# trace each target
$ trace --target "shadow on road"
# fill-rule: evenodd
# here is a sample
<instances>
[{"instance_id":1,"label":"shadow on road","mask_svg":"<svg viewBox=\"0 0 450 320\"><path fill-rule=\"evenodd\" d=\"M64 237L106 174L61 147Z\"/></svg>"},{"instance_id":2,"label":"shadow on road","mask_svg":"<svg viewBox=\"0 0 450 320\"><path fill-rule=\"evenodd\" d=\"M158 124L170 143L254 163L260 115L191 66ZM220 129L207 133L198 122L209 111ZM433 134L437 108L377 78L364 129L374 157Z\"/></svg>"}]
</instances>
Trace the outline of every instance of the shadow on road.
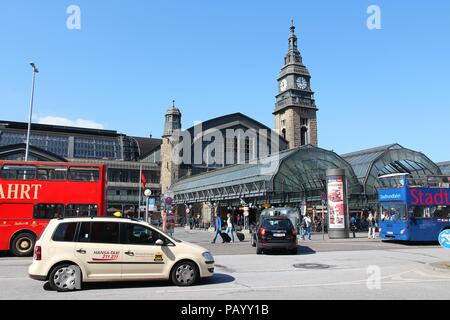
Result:
<instances>
[{"instance_id":1,"label":"shadow on road","mask_svg":"<svg viewBox=\"0 0 450 320\"><path fill-rule=\"evenodd\" d=\"M116 282L101 283L103 282L93 283L83 283L83 291L96 290L121 289L151 288L171 287L178 288L167 280L159 280L157 281ZM193 287L202 287L210 285L227 283L235 281L235 278L227 274L215 273L213 277L209 278L202 279ZM46 291L53 291L47 281L42 288Z\"/></svg>"},{"instance_id":2,"label":"shadow on road","mask_svg":"<svg viewBox=\"0 0 450 320\"><path fill-rule=\"evenodd\" d=\"M304 246L298 246L296 255L309 255L316 254L316 251L308 247ZM293 254L288 253L287 254L285 250L268 250L263 252L265 253L263 254L270 255L288 255L293 256Z\"/></svg>"},{"instance_id":3,"label":"shadow on road","mask_svg":"<svg viewBox=\"0 0 450 320\"><path fill-rule=\"evenodd\" d=\"M14 257L14 255L9 251L0 251L0 258L7 257Z\"/></svg>"}]
</instances>

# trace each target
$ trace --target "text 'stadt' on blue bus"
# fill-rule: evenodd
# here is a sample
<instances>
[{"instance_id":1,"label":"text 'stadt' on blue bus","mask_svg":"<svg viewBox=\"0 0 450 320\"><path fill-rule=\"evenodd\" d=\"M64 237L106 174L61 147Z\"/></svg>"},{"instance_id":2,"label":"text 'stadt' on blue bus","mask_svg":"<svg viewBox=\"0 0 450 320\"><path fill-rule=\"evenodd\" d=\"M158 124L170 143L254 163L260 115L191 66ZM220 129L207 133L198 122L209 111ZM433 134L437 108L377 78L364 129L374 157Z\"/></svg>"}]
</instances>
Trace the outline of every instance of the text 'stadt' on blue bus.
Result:
<instances>
[{"instance_id":1,"label":"text 'stadt' on blue bus","mask_svg":"<svg viewBox=\"0 0 450 320\"><path fill-rule=\"evenodd\" d=\"M450 229L450 177L446 176L437 176L415 177L403 173L401 174L393 174L380 177L379 201L381 217L380 226L380 238L387 240L412 241L438 241L439 235L443 230Z\"/></svg>"}]
</instances>

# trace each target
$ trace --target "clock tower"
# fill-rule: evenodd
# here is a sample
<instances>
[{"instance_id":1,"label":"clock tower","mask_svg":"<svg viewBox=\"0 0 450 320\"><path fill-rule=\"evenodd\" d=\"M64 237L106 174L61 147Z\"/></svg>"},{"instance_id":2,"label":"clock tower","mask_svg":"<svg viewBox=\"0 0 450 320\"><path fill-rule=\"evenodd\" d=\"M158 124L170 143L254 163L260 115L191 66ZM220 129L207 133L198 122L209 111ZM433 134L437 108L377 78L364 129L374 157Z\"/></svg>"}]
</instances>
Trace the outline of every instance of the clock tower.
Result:
<instances>
[{"instance_id":1,"label":"clock tower","mask_svg":"<svg viewBox=\"0 0 450 320\"><path fill-rule=\"evenodd\" d=\"M179 178L179 167L176 163L173 158L174 141L172 139L175 130L181 130L181 119L182 115L179 109L175 105L175 101L173 101L173 106L166 111L165 118L164 132L162 138L161 150L160 151L161 171L160 175L161 193L164 195L172 186Z\"/></svg>"},{"instance_id":2,"label":"clock tower","mask_svg":"<svg viewBox=\"0 0 450 320\"><path fill-rule=\"evenodd\" d=\"M317 127L317 121L316 114L318 110L315 103L314 97L314 93L311 88L311 77L309 71L303 64L302 57L297 46L298 39L295 33L295 27L292 21L289 39L289 49L284 61L284 65L278 77L278 95L276 96L275 119L275 127L280 135L288 141L290 149L306 145L311 145L318 146Z\"/></svg>"}]
</instances>

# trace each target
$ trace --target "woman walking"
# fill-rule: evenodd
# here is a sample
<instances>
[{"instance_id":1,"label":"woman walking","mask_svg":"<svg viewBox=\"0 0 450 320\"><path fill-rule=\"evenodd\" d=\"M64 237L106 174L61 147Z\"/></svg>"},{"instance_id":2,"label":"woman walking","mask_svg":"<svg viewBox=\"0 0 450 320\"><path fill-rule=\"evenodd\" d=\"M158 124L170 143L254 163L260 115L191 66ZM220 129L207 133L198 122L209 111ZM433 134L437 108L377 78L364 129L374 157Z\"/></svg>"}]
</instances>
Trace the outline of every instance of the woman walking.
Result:
<instances>
[{"instance_id":1,"label":"woman walking","mask_svg":"<svg viewBox=\"0 0 450 320\"><path fill-rule=\"evenodd\" d=\"M376 221L374 216L371 212L367 220L369 232L368 230L368 238L371 239L371 238L374 239L376 238Z\"/></svg>"},{"instance_id":2,"label":"woman walking","mask_svg":"<svg viewBox=\"0 0 450 320\"><path fill-rule=\"evenodd\" d=\"M234 240L234 226L231 215L229 212L227 215L227 225L226 232L227 234L231 233L231 241L233 244Z\"/></svg>"}]
</instances>

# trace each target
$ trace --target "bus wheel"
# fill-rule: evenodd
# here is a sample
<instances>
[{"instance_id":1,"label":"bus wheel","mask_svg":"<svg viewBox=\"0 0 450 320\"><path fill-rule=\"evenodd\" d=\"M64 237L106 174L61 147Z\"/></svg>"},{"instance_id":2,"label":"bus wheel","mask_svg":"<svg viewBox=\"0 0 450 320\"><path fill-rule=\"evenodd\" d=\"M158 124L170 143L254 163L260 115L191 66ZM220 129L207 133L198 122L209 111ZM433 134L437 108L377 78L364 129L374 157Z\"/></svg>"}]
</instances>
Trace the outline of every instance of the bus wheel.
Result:
<instances>
[{"instance_id":1,"label":"bus wheel","mask_svg":"<svg viewBox=\"0 0 450 320\"><path fill-rule=\"evenodd\" d=\"M36 240L36 236L30 233L20 233L13 238L11 248L12 253L16 256L21 257L31 256L33 255L33 251Z\"/></svg>"}]
</instances>

